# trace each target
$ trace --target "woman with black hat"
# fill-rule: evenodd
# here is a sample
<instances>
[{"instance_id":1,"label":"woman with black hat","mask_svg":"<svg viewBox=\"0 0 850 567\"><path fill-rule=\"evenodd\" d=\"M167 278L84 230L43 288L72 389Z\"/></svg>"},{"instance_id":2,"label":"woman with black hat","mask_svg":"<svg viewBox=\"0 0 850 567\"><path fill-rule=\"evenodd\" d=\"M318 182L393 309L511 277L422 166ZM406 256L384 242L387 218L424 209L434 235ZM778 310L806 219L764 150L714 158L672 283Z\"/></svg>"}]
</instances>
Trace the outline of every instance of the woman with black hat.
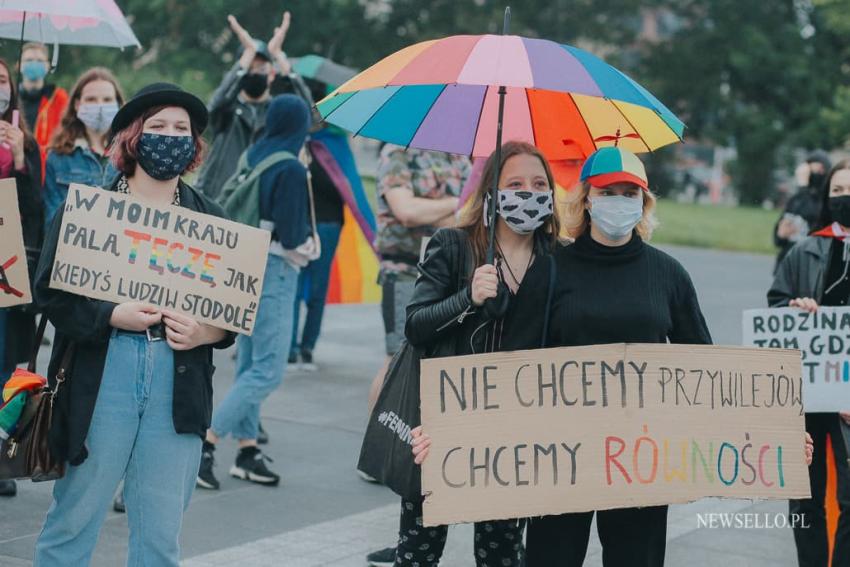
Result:
<instances>
[{"instance_id":1,"label":"woman with black hat","mask_svg":"<svg viewBox=\"0 0 850 567\"><path fill-rule=\"evenodd\" d=\"M40 567L88 565L114 490L124 476L130 534L128 565L178 566L181 519L192 492L200 458L202 438L209 424L212 398L212 349L232 345L233 335L200 323L182 314L136 302L116 304L49 288L62 218L60 208L48 234L35 281L35 298L57 331L48 375L54 376L68 348L73 350L72 361L54 407L49 447L56 458L69 463L64 477L55 483L52 503L35 549L35 565ZM202 132L208 120L204 103L174 84L158 83L144 88L118 112L111 126L110 159L121 174L108 190L127 194L154 206L178 205L199 212L223 217L223 211L181 180L180 176L201 164Z\"/></svg>"}]
</instances>

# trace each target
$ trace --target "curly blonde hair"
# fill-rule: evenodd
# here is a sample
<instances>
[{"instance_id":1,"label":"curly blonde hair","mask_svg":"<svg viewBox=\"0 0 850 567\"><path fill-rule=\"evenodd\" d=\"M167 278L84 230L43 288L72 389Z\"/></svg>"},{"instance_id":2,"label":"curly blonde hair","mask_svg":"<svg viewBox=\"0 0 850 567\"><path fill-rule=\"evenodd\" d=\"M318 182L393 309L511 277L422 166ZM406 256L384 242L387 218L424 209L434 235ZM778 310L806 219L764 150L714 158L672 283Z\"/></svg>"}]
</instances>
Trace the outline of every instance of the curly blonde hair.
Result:
<instances>
[{"instance_id":1,"label":"curly blonde hair","mask_svg":"<svg viewBox=\"0 0 850 567\"><path fill-rule=\"evenodd\" d=\"M569 193L563 212L561 221L567 236L573 240L585 233L591 223L590 214L587 208L587 199L592 185L586 180ZM642 190L643 198L643 215L635 229L643 241L649 241L658 224L655 212L657 200L654 194L648 190Z\"/></svg>"}]
</instances>

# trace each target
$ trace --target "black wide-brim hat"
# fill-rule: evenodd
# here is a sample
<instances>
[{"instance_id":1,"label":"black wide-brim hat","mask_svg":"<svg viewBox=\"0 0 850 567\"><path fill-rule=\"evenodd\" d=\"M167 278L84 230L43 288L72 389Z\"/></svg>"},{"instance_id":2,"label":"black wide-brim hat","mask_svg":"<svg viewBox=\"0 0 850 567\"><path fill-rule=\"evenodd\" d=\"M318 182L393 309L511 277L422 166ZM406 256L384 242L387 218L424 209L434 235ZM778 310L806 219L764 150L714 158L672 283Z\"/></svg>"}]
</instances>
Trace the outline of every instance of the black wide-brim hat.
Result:
<instances>
[{"instance_id":1,"label":"black wide-brim hat","mask_svg":"<svg viewBox=\"0 0 850 567\"><path fill-rule=\"evenodd\" d=\"M112 136L129 126L132 122L150 108L160 106L176 106L184 108L188 113L193 125L200 134L205 130L208 122L208 112L205 104L196 96L171 83L160 82L148 85L139 90L127 103L123 105L115 116L111 125L110 132Z\"/></svg>"}]
</instances>

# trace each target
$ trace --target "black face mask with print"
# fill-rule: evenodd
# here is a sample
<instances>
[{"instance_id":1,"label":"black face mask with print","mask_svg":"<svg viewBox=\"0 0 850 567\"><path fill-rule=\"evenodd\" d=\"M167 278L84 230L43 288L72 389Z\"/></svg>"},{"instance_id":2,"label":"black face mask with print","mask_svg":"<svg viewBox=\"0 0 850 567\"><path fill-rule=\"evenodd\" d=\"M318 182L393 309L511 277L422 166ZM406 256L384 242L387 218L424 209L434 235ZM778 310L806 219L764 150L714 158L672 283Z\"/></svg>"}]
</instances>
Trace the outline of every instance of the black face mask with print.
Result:
<instances>
[{"instance_id":1,"label":"black face mask with print","mask_svg":"<svg viewBox=\"0 0 850 567\"><path fill-rule=\"evenodd\" d=\"M850 196L842 196L830 197L828 201L829 210L832 220L839 223L844 227L850 227Z\"/></svg>"},{"instance_id":2,"label":"black face mask with print","mask_svg":"<svg viewBox=\"0 0 850 567\"><path fill-rule=\"evenodd\" d=\"M241 80L241 87L247 95L253 98L259 98L268 88L268 75L261 73L246 73Z\"/></svg>"}]
</instances>

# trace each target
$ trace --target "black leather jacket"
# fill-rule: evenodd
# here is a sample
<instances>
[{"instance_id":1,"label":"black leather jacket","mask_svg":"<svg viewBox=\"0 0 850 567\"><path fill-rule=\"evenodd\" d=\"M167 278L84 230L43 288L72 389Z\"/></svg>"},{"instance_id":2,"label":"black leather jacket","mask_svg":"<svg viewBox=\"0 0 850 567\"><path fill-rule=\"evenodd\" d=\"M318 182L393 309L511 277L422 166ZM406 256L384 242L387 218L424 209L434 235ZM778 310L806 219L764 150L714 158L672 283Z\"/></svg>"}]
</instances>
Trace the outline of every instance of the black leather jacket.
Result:
<instances>
[{"instance_id":1,"label":"black leather jacket","mask_svg":"<svg viewBox=\"0 0 850 567\"><path fill-rule=\"evenodd\" d=\"M423 260L418 265L419 275L406 314L405 337L411 345L425 348L429 356L459 356L487 352L488 319L481 310L472 304L470 282L474 271L473 256L465 229L440 229L429 241ZM526 274L531 289L521 297L515 297L510 301L519 301L524 305L514 305L514 310L525 312L511 318L520 326L533 326L535 331L505 342L511 350L522 348L539 348L541 338L536 330L539 323L543 321L549 269L534 271L545 276L542 283L532 282L530 272ZM549 250L539 240L537 254L543 257Z\"/></svg>"},{"instance_id":2,"label":"black leather jacket","mask_svg":"<svg viewBox=\"0 0 850 567\"><path fill-rule=\"evenodd\" d=\"M830 247L833 239L827 237L809 236L795 245L778 266L774 277L774 281L767 295L768 305L772 307L786 307L792 299L806 297L813 298L820 304L822 298L824 286L824 277L829 259Z\"/></svg>"},{"instance_id":3,"label":"black leather jacket","mask_svg":"<svg viewBox=\"0 0 850 567\"><path fill-rule=\"evenodd\" d=\"M440 229L429 241L423 260L418 265L419 274L411 300L406 309L405 337L413 346L431 348L440 338L451 334L466 322L468 317L476 314L471 297L472 256L466 232L461 229ZM461 273L461 262L465 264Z\"/></svg>"}]
</instances>

